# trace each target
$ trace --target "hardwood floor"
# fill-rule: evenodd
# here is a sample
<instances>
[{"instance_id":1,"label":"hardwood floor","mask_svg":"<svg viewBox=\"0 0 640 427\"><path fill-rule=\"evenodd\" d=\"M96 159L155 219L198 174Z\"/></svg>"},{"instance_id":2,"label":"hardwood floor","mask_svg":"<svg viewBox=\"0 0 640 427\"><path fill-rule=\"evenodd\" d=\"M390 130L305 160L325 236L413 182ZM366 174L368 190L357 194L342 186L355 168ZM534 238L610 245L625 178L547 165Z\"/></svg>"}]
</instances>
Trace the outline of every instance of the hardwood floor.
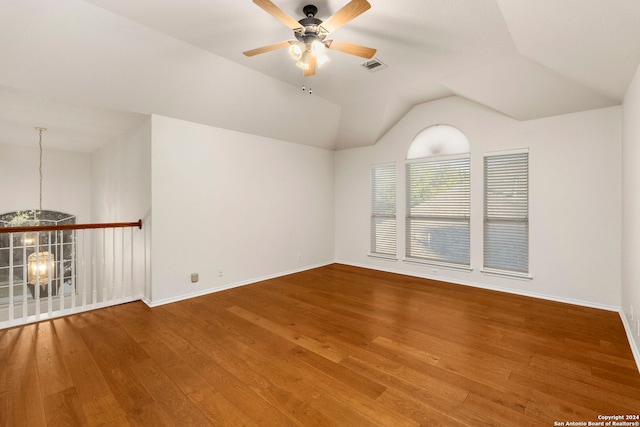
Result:
<instances>
[{"instance_id":1,"label":"hardwood floor","mask_svg":"<svg viewBox=\"0 0 640 427\"><path fill-rule=\"evenodd\" d=\"M597 422L599 415L640 415L640 378L618 313L608 312L336 264L152 309L137 302L7 330L0 331L0 423L7 426L116 425L182 426L231 425L288 426L292 425L389 426L551 426L568 421Z\"/></svg>"}]
</instances>

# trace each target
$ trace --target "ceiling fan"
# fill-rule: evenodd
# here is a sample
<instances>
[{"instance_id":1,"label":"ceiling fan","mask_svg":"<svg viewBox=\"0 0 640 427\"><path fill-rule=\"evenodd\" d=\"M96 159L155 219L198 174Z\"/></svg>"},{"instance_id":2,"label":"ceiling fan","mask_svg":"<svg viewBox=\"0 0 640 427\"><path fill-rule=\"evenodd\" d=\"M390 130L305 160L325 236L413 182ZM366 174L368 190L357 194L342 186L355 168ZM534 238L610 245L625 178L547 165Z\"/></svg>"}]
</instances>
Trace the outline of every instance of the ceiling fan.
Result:
<instances>
[{"instance_id":1,"label":"ceiling fan","mask_svg":"<svg viewBox=\"0 0 640 427\"><path fill-rule=\"evenodd\" d=\"M292 30L296 39L277 43L243 52L244 55L249 57L287 47L292 58L296 61L296 65L303 69L304 76L313 76L316 72L316 68L329 60L324 50L330 49L369 59L375 55L376 49L366 47L336 40L325 40L328 35L363 13L371 7L367 0L352 0L325 21L315 18L318 8L313 5L304 6L303 11L306 17L297 21L269 0L253 0L253 2Z\"/></svg>"}]
</instances>

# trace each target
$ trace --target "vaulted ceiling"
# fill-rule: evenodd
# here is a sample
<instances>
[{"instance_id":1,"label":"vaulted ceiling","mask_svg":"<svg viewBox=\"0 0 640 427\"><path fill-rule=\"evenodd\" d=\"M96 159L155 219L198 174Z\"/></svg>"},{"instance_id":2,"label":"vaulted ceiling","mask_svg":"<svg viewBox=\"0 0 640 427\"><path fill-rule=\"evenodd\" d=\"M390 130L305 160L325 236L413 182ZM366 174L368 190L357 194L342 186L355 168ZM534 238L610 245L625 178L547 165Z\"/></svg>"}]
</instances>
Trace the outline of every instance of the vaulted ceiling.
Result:
<instances>
[{"instance_id":1,"label":"vaulted ceiling","mask_svg":"<svg viewBox=\"0 0 640 427\"><path fill-rule=\"evenodd\" d=\"M330 61L312 77L303 77L284 48L253 57L242 56L243 51L293 38L292 31L248 0L55 0L3 0L0 4L0 143L33 144L36 140L35 126L48 127L47 144L64 149L90 152L153 113L324 148L339 149L373 144L415 104L454 95L463 96L521 121L620 104L640 60L640 3L636 0L369 0L372 8L331 34L331 38L378 49L375 57L387 66L372 73L361 65L365 59L330 50ZM318 7L318 18L324 20L343 6L347 0L272 0L294 19L302 19L302 6L311 3Z\"/></svg>"}]
</instances>

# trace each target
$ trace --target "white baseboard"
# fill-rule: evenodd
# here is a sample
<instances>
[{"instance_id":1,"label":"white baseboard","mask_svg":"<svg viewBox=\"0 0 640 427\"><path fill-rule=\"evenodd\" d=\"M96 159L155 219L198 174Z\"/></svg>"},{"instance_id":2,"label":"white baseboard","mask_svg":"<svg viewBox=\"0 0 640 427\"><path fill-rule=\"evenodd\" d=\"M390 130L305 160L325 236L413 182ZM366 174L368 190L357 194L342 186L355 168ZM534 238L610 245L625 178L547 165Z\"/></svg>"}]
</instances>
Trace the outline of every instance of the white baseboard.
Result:
<instances>
[{"instance_id":1,"label":"white baseboard","mask_svg":"<svg viewBox=\"0 0 640 427\"><path fill-rule=\"evenodd\" d=\"M632 334L632 328L629 324L621 307L608 305L573 299L553 296L505 288L496 287L465 281L456 281L446 278L445 282L507 293L536 298L586 307L618 312L621 318L633 356L640 373L640 350L637 346ZM336 260L336 263L386 272L439 281L443 281L443 277L418 274L397 269L389 268L382 268L375 266L368 265Z\"/></svg>"},{"instance_id":2,"label":"white baseboard","mask_svg":"<svg viewBox=\"0 0 640 427\"><path fill-rule=\"evenodd\" d=\"M326 266L334 263L334 261L329 261L323 263L307 266L297 269L276 273L269 275L238 282L231 283L218 287L210 288L196 292L181 295L156 301L152 301L145 297L141 300L147 305L152 308L171 303L181 301L222 291L259 282L296 273L309 270L320 267Z\"/></svg>"},{"instance_id":3,"label":"white baseboard","mask_svg":"<svg viewBox=\"0 0 640 427\"><path fill-rule=\"evenodd\" d=\"M624 312L621 308L619 312L629 343L632 352L637 366L640 372L640 350L636 344L636 342L633 338L633 330L632 325L630 325Z\"/></svg>"},{"instance_id":4,"label":"white baseboard","mask_svg":"<svg viewBox=\"0 0 640 427\"><path fill-rule=\"evenodd\" d=\"M535 298L564 303L616 312L620 311L620 307L580 300L560 297L514 289L492 286L469 281L455 280L451 278L445 278L441 276L437 276L408 272L404 270L389 268L382 268L365 264L354 263L336 260L336 263L392 273L444 282L484 289Z\"/></svg>"},{"instance_id":5,"label":"white baseboard","mask_svg":"<svg viewBox=\"0 0 640 427\"><path fill-rule=\"evenodd\" d=\"M567 298L560 297L506 288L496 287L468 281L451 280L450 278L445 279L440 276L432 276L410 272L398 269L381 267L338 260L313 265L307 266L297 269L277 273L244 281L227 284L221 287L213 288L156 301L152 301L145 297L140 298L146 305L152 308L167 304L247 285L312 269L336 263L374 270L439 281L444 281L455 284L524 296L604 310L618 312L622 320L634 358L640 373L640 351L632 337L632 328L628 323L625 315L620 307Z\"/></svg>"}]
</instances>

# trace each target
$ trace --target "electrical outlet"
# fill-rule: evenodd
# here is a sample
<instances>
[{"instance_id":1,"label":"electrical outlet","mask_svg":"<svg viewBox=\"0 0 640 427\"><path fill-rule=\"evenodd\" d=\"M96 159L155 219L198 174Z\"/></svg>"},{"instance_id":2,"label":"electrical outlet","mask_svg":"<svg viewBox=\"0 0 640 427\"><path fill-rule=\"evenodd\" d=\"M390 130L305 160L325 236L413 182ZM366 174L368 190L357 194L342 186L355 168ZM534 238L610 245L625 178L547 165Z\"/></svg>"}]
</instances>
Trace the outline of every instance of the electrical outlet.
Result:
<instances>
[{"instance_id":1,"label":"electrical outlet","mask_svg":"<svg viewBox=\"0 0 640 427\"><path fill-rule=\"evenodd\" d=\"M637 336L640 337L640 319L638 319L637 322Z\"/></svg>"},{"instance_id":2,"label":"electrical outlet","mask_svg":"<svg viewBox=\"0 0 640 427\"><path fill-rule=\"evenodd\" d=\"M297 258L298 261L301 261L301 253L298 253Z\"/></svg>"},{"instance_id":3,"label":"electrical outlet","mask_svg":"<svg viewBox=\"0 0 640 427\"><path fill-rule=\"evenodd\" d=\"M220 269L218 271L218 277L222 277L223 275L223 271L224 270Z\"/></svg>"},{"instance_id":4,"label":"electrical outlet","mask_svg":"<svg viewBox=\"0 0 640 427\"><path fill-rule=\"evenodd\" d=\"M198 282L199 280L199 274L197 273L192 273L191 276L191 282L194 283Z\"/></svg>"}]
</instances>

